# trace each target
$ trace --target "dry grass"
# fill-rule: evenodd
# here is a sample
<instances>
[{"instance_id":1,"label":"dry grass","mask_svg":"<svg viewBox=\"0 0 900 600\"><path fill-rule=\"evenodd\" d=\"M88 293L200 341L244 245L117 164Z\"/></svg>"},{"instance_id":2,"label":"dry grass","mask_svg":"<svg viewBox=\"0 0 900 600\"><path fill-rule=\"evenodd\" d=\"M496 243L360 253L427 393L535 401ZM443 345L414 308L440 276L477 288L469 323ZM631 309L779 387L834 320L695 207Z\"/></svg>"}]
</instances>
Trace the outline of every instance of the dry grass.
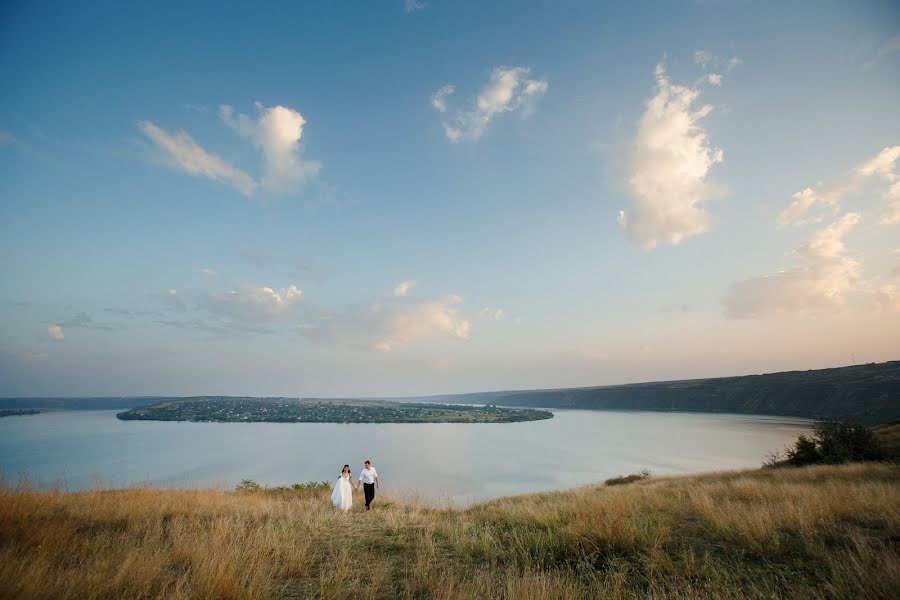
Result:
<instances>
[{"instance_id":1,"label":"dry grass","mask_svg":"<svg viewBox=\"0 0 900 600\"><path fill-rule=\"evenodd\" d=\"M753 471L674 478L656 478L616 487L596 487L502 499L463 510L443 510L379 499L376 511L339 514L330 508L327 491L244 492L140 489L72 493L38 492L20 488L0 490L0 597L11 598L458 598L794 598L799 597L900 598L900 465L871 464Z\"/></svg>"}]
</instances>

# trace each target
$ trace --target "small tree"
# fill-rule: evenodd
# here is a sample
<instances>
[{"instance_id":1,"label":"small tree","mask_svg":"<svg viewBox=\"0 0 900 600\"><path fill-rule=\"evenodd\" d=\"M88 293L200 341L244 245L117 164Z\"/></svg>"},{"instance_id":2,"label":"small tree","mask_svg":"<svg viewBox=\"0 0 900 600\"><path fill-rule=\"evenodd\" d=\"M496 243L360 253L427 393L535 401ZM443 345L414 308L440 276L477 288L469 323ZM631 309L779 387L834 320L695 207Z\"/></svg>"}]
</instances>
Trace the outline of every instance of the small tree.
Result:
<instances>
[{"instance_id":1,"label":"small tree","mask_svg":"<svg viewBox=\"0 0 900 600\"><path fill-rule=\"evenodd\" d=\"M854 461L868 461L881 460L885 457L883 450L871 429L860 424L854 423L844 423L828 420L824 420L816 423L814 430L815 439L823 462L833 464Z\"/></svg>"},{"instance_id":2,"label":"small tree","mask_svg":"<svg viewBox=\"0 0 900 600\"><path fill-rule=\"evenodd\" d=\"M820 454L815 441L804 435L800 435L796 441L794 447L786 449L784 461L788 464L795 466L801 466L818 463L823 459Z\"/></svg>"}]
</instances>

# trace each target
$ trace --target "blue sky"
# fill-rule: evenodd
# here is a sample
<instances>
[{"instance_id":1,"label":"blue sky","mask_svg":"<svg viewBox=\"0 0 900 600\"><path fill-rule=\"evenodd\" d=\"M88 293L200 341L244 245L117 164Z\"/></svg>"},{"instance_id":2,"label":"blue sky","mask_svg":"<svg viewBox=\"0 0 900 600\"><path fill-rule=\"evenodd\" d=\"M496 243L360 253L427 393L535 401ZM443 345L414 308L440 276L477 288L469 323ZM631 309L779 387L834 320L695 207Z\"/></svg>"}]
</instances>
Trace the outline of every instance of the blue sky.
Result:
<instances>
[{"instance_id":1,"label":"blue sky","mask_svg":"<svg viewBox=\"0 0 900 600\"><path fill-rule=\"evenodd\" d=\"M414 394L601 384L821 367L900 358L900 11L891 2L385 2L153 4L4 3L0 24L0 65L5 83L0 98L0 395L170 394L339 395Z\"/></svg>"}]
</instances>

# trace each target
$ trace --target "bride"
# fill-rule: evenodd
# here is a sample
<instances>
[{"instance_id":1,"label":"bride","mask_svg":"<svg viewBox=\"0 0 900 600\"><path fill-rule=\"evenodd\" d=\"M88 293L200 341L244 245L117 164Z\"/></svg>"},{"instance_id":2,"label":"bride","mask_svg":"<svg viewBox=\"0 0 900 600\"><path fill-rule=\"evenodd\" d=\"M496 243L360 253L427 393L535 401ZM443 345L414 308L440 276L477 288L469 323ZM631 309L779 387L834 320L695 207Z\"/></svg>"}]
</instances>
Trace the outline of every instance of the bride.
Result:
<instances>
[{"instance_id":1,"label":"bride","mask_svg":"<svg viewBox=\"0 0 900 600\"><path fill-rule=\"evenodd\" d=\"M344 464L340 477L336 481L331 497L334 507L348 512L352 506L352 492L355 488L353 484L349 465Z\"/></svg>"}]
</instances>

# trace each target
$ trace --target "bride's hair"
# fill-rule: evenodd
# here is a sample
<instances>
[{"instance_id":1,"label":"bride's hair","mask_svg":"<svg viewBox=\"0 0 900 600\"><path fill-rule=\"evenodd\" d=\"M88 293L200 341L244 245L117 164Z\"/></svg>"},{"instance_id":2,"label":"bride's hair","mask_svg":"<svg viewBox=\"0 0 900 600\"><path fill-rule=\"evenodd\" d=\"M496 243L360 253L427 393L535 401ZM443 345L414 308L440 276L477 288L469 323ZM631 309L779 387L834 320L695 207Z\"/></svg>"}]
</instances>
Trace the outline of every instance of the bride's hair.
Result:
<instances>
[{"instance_id":1,"label":"bride's hair","mask_svg":"<svg viewBox=\"0 0 900 600\"><path fill-rule=\"evenodd\" d=\"M342 469L341 474L342 475L345 470L350 474L352 475L352 473L348 464L345 464Z\"/></svg>"}]
</instances>

